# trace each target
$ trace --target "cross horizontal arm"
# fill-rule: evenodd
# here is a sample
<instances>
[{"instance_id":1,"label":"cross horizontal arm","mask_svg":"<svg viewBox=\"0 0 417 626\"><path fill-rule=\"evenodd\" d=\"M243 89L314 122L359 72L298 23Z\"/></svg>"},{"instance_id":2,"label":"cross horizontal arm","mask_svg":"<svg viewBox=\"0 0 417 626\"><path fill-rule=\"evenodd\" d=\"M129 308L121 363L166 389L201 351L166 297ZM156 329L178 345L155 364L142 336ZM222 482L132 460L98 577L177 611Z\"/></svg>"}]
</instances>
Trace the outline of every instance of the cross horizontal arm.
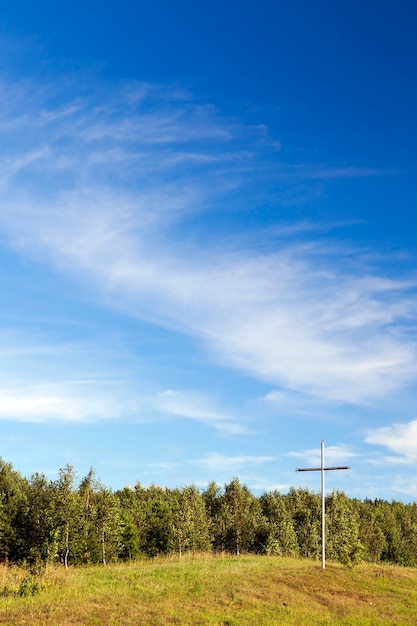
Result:
<instances>
[{"instance_id":1,"label":"cross horizontal arm","mask_svg":"<svg viewBox=\"0 0 417 626\"><path fill-rule=\"evenodd\" d=\"M350 466L337 466L333 467L326 467L320 468L322 467L316 468L297 468L296 470L297 472L316 471L320 471L325 470L323 471L336 470L346 470L351 469Z\"/></svg>"}]
</instances>

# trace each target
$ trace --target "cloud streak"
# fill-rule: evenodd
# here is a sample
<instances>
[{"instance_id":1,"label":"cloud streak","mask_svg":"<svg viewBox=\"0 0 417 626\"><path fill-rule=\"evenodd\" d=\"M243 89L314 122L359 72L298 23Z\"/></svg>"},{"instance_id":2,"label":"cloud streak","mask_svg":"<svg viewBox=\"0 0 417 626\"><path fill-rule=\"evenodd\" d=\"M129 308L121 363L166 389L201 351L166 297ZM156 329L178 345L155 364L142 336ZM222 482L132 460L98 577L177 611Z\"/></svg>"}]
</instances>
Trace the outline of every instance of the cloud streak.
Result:
<instances>
[{"instance_id":1,"label":"cloud streak","mask_svg":"<svg viewBox=\"0 0 417 626\"><path fill-rule=\"evenodd\" d=\"M233 456L229 456L217 453L212 453L203 458L191 462L204 468L209 470L236 471L250 467L254 467L275 461L277 457L267 456L239 455Z\"/></svg>"},{"instance_id":2,"label":"cloud streak","mask_svg":"<svg viewBox=\"0 0 417 626\"><path fill-rule=\"evenodd\" d=\"M158 394L156 399L155 406L157 410L168 415L197 421L215 428L222 432L235 435L244 433L246 430L244 426L236 421L234 417L225 414L210 407L210 401L194 393L167 390Z\"/></svg>"}]
</instances>

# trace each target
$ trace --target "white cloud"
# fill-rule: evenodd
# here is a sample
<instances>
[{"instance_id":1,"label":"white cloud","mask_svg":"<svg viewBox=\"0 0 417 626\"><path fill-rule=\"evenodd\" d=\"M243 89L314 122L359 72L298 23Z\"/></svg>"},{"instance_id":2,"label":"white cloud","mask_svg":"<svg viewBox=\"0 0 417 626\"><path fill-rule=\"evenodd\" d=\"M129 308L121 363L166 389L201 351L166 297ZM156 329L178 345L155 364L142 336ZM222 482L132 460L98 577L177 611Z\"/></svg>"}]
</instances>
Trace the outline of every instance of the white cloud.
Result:
<instances>
[{"instance_id":1,"label":"white cloud","mask_svg":"<svg viewBox=\"0 0 417 626\"><path fill-rule=\"evenodd\" d=\"M364 442L369 444L382 446L398 455L398 463L401 463L404 458L411 462L417 462L417 418L406 423L396 423L389 426L369 430ZM391 463L393 459L391 456Z\"/></svg>"},{"instance_id":2,"label":"white cloud","mask_svg":"<svg viewBox=\"0 0 417 626\"><path fill-rule=\"evenodd\" d=\"M132 409L127 402L117 402L115 397L107 395L103 390L81 388L83 384L76 383L64 385L43 385L31 386L26 388L22 385L15 389L0 389L0 418L17 421L32 422L64 421L73 422L85 422L106 418L116 418L126 415L127 410Z\"/></svg>"},{"instance_id":3,"label":"white cloud","mask_svg":"<svg viewBox=\"0 0 417 626\"><path fill-rule=\"evenodd\" d=\"M341 247L310 244L299 245L281 240L278 247L260 252L252 244L238 249L190 228L190 220L208 207L227 210L229 190L240 190L240 202L245 203L246 180L256 175L257 150L269 142L263 128L243 126L224 119L211 107L194 102L191 97L156 85L125 89L115 95L101 94L101 104L88 97L54 107L13 97L16 113L6 107L0 119L5 167L1 183L0 230L15 250L52 265L55 270L88 286L89 293L101 294L107 304L137 317L199 338L216 361L243 371L260 380L329 401L367 403L412 382L417 360L417 343L409 331L416 312L414 285L406 280L393 280L364 266L340 264ZM165 411L232 429L238 428L234 421L187 399L167 396L158 401ZM350 168L330 172L321 166L314 177L375 175L375 171ZM276 174L276 166L268 165L262 176ZM295 174L309 180L310 175L299 171Z\"/></svg>"},{"instance_id":4,"label":"white cloud","mask_svg":"<svg viewBox=\"0 0 417 626\"><path fill-rule=\"evenodd\" d=\"M417 460L417 456L412 455L404 456L383 455L382 454L370 456L369 458L365 459L368 464L375 466L384 466L405 465L414 464Z\"/></svg>"}]
</instances>

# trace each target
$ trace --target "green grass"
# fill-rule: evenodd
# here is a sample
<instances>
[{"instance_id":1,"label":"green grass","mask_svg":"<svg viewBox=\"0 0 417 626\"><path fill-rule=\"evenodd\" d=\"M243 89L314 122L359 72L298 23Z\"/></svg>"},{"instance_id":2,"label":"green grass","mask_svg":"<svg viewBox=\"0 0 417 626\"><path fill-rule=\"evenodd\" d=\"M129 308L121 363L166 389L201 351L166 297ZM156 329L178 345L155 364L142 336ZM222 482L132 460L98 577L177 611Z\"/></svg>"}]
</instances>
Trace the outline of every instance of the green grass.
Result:
<instances>
[{"instance_id":1,"label":"green grass","mask_svg":"<svg viewBox=\"0 0 417 626\"><path fill-rule=\"evenodd\" d=\"M60 567L49 567L43 575L33 577L23 570L11 567L0 567L0 624L42 626L49 624L56 626L84 625L107 626L170 625L221 625L235 626L342 624L375 626L379 624L417 624L417 570L390 566L361 565L351 570L330 562L324 571L317 562L276 557L241 556L237 557L200 556L140 561L125 565L98 566L65 570Z\"/></svg>"}]
</instances>

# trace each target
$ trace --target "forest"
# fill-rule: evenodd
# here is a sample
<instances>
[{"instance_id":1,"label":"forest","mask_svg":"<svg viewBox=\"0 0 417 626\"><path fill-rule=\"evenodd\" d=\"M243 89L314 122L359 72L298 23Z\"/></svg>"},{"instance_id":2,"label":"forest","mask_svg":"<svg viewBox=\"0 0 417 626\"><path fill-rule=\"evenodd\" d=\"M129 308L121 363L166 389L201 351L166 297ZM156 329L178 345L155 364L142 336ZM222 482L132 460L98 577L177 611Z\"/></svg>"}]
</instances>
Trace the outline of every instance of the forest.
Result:
<instances>
[{"instance_id":1,"label":"forest","mask_svg":"<svg viewBox=\"0 0 417 626\"><path fill-rule=\"evenodd\" d=\"M190 551L238 554L250 553L319 559L321 551L321 495L304 488L291 488L285 495L275 490L256 497L237 477L222 487L212 482L203 491L194 486L172 489L152 485L145 488L139 484L115 491L102 485L92 468L85 477L79 477L72 466L68 465L60 470L58 480L50 480L38 472L26 479L9 464L0 459L0 562L35 564L60 563L64 566L125 561L139 557L186 553ZM377 499L358 500L347 497L343 492L335 491L326 496L326 558L351 566L363 561L392 563L407 566L417 566L417 505Z\"/></svg>"}]
</instances>

